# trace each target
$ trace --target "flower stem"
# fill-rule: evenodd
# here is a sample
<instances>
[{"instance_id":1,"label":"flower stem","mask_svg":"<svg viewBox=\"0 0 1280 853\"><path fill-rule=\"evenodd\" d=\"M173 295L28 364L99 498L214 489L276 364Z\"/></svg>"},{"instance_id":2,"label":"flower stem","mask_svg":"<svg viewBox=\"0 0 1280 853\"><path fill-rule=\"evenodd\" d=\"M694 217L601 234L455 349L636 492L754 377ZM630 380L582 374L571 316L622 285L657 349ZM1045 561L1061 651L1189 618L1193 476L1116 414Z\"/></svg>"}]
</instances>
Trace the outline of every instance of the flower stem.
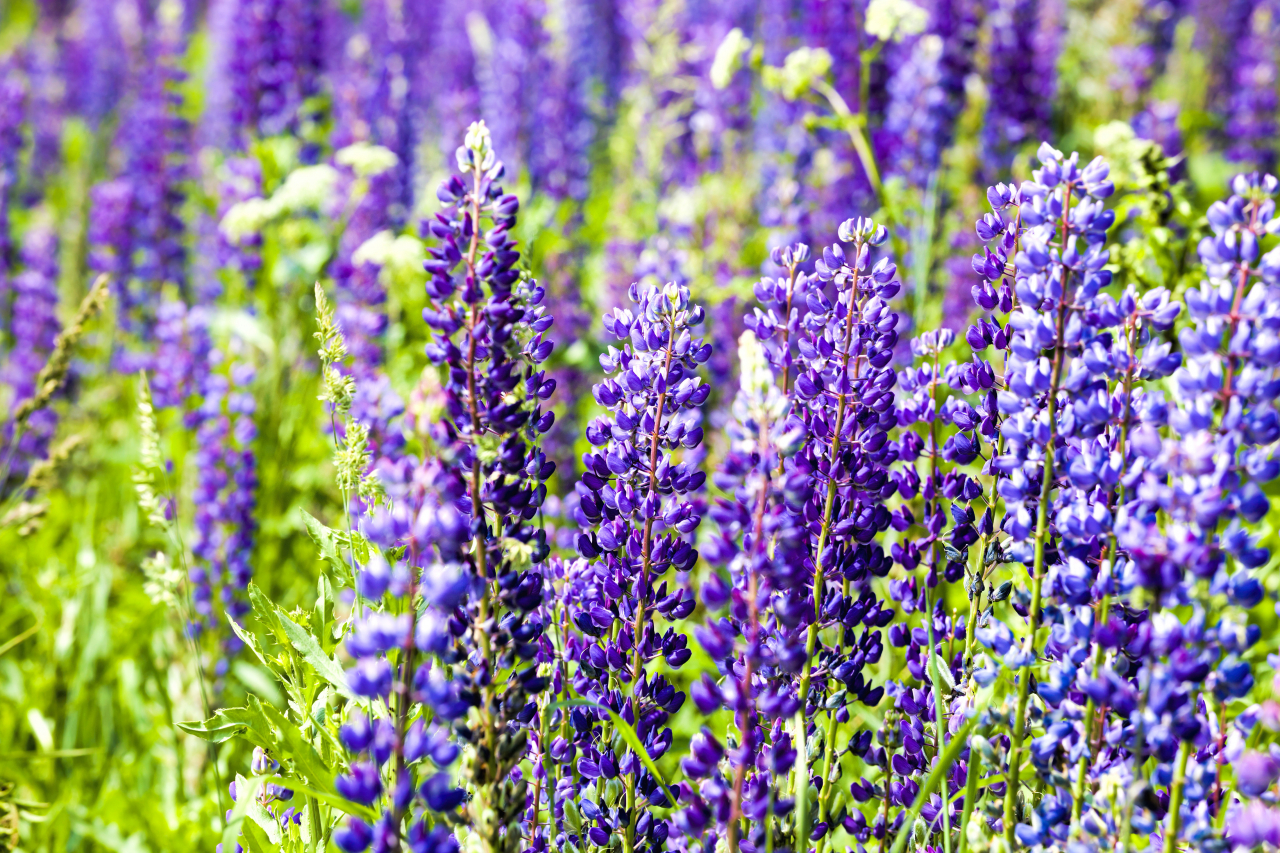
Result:
<instances>
[{"instance_id":1,"label":"flower stem","mask_svg":"<svg viewBox=\"0 0 1280 853\"><path fill-rule=\"evenodd\" d=\"M1175 773L1170 786L1169 827L1164 839L1164 853L1174 853L1177 849L1178 836L1181 830L1181 807L1185 788L1186 774L1190 750L1190 743L1184 740L1180 742Z\"/></svg>"},{"instance_id":2,"label":"flower stem","mask_svg":"<svg viewBox=\"0 0 1280 853\"><path fill-rule=\"evenodd\" d=\"M828 474L828 486L821 527L814 556L815 569L813 586L814 608L814 621L808 626L805 664L801 679L795 723L800 740L796 763L796 826L797 845L807 845L809 822L807 792L809 775L807 753L803 740L807 725L806 721L807 699L811 677L811 664L816 647L822 606L823 588L825 580L823 558L832 524L837 485L830 468ZM855 272L850 290L844 342L842 352L841 375L846 377L849 371L853 330L860 312L858 301L859 275ZM841 391L838 395L837 410L830 450L831 466L835 466L848 403L848 394ZM862 244L857 245L853 257L858 257ZM855 379L860 362L854 362ZM798 853L803 853L803 849L798 847Z\"/></svg>"},{"instance_id":3,"label":"flower stem","mask_svg":"<svg viewBox=\"0 0 1280 853\"><path fill-rule=\"evenodd\" d=\"M967 853L968 841L967 829L972 815L978 794L978 783L982 765L982 759L981 752L974 748L971 743L969 761L966 770L966 784L964 796L964 804L959 826L960 830L957 853Z\"/></svg>"}]
</instances>

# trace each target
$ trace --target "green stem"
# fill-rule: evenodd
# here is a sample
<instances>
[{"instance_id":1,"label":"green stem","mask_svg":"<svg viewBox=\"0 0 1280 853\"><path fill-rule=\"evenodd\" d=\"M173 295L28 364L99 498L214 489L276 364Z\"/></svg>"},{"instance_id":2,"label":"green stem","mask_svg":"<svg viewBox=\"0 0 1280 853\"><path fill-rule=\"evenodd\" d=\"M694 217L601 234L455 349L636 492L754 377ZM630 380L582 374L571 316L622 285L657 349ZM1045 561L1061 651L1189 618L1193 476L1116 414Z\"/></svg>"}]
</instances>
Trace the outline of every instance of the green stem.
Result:
<instances>
[{"instance_id":1,"label":"green stem","mask_svg":"<svg viewBox=\"0 0 1280 853\"><path fill-rule=\"evenodd\" d=\"M960 823L959 843L957 853L967 853L968 839L967 828L971 819L977 797L979 776L981 771L982 760L981 753L970 744L970 757L967 768L963 810Z\"/></svg>"},{"instance_id":2,"label":"green stem","mask_svg":"<svg viewBox=\"0 0 1280 853\"><path fill-rule=\"evenodd\" d=\"M1032 585L1032 601L1028 619L1027 651L1034 656L1036 647L1035 640L1039 626L1041 603L1041 590L1044 571L1045 551L1049 531L1048 506L1054 483L1054 457L1056 446L1056 428L1057 398L1065 356L1064 343L1068 297L1064 281L1063 292L1058 305L1051 381L1047 403L1049 434L1045 447L1045 458L1038 507ZM1029 698L1032 660L1019 682L1019 691L1014 733L1009 758L1009 777L1003 813L1005 839L1008 851L1016 850L1016 805L1020 784L1020 766L1026 729L1026 711ZM1071 199L1069 190L1064 199L1061 223L1062 231L1062 246L1066 247Z\"/></svg>"},{"instance_id":3,"label":"green stem","mask_svg":"<svg viewBox=\"0 0 1280 853\"><path fill-rule=\"evenodd\" d=\"M1164 840L1164 853L1174 853L1177 849L1177 842L1181 827L1181 816L1180 812L1184 793L1187 766L1189 758L1190 744L1186 740L1180 742L1175 774L1171 783L1169 810L1170 824Z\"/></svg>"},{"instance_id":4,"label":"green stem","mask_svg":"<svg viewBox=\"0 0 1280 853\"><path fill-rule=\"evenodd\" d=\"M1132 814L1135 800L1145 787L1146 783L1143 767L1145 763L1145 729L1144 720L1140 712L1135 734L1134 765L1134 779L1126 792L1121 828L1121 840L1120 847L1121 853L1130 853L1131 849ZM1138 707L1140 711L1146 708L1149 702L1151 683L1149 676L1142 700Z\"/></svg>"},{"instance_id":5,"label":"green stem","mask_svg":"<svg viewBox=\"0 0 1280 853\"><path fill-rule=\"evenodd\" d=\"M941 754L946 744L945 732L946 728L946 713L944 709L944 700L937 670L937 657L932 602L927 594L926 599L929 648L929 656L927 660L935 703L935 729L938 755ZM940 781L942 800L943 836L945 853L951 853L951 832L949 795L947 778L944 773Z\"/></svg>"},{"instance_id":6,"label":"green stem","mask_svg":"<svg viewBox=\"0 0 1280 853\"><path fill-rule=\"evenodd\" d=\"M796 773L794 796L796 813L795 834L796 852L803 853L808 849L808 785L807 724L804 712L804 703L801 699L801 709L796 712L793 721L795 727Z\"/></svg>"},{"instance_id":7,"label":"green stem","mask_svg":"<svg viewBox=\"0 0 1280 853\"><path fill-rule=\"evenodd\" d=\"M809 625L806 640L806 660L798 694L799 707L794 718L798 734L795 784L796 802L796 830L797 844L804 844L806 850L809 831L807 793L809 775L807 749L803 742L807 725L805 717L811 674L811 664L817 643L823 593L824 575L823 556L831 530L837 487L835 480L829 479L822 521L814 558L815 570L813 587L814 607L814 621ZM860 313L858 298L859 276L855 271L850 291L840 375L848 376L850 363L852 334ZM840 439L848 404L848 395L842 392L838 395L837 410L829 455L833 465L840 450ZM853 257L858 257L863 244L859 241L855 246ZM857 378L861 361L854 361L854 377Z\"/></svg>"},{"instance_id":8,"label":"green stem","mask_svg":"<svg viewBox=\"0 0 1280 853\"><path fill-rule=\"evenodd\" d=\"M935 601L930 590L928 577L926 577L926 611L925 616L929 645L926 667L930 678L935 704L934 721L937 753L941 754L946 742L946 709L938 674L934 616ZM930 446L930 479L935 489L939 487L939 449L937 437L937 418L930 420L929 434ZM944 848L945 853L951 853L949 793L945 773L940 781L943 805L942 811ZM930 383L930 398L935 409L937 402L937 387L939 375L939 354L935 352L932 376ZM930 544L929 555L932 570L937 571L937 541ZM945 580L939 575L938 580L941 584Z\"/></svg>"}]
</instances>

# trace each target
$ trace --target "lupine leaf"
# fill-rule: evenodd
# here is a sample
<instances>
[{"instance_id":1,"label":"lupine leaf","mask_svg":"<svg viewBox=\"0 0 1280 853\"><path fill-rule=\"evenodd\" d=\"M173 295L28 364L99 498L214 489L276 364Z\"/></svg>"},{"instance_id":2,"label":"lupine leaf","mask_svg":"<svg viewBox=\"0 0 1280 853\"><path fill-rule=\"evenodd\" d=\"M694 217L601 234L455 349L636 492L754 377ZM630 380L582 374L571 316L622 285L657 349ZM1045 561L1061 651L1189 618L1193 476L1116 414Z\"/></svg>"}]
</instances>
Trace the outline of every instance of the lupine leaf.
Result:
<instances>
[{"instance_id":1,"label":"lupine leaf","mask_svg":"<svg viewBox=\"0 0 1280 853\"><path fill-rule=\"evenodd\" d=\"M364 704L365 700L353 693L347 683L343 669L323 651L318 641L306 630L294 622L284 611L277 608L276 615L283 631L291 644L319 676L334 687L345 698Z\"/></svg>"},{"instance_id":2,"label":"lupine leaf","mask_svg":"<svg viewBox=\"0 0 1280 853\"><path fill-rule=\"evenodd\" d=\"M227 816L221 840L224 850L234 850L237 839L245 825L244 819L248 812L249 804L255 800L265 781L265 777L253 777L247 778L237 774L235 780L237 800Z\"/></svg>"},{"instance_id":3,"label":"lupine leaf","mask_svg":"<svg viewBox=\"0 0 1280 853\"><path fill-rule=\"evenodd\" d=\"M370 822L377 821L378 813L372 808L347 800L334 790L326 789L309 784L291 775L270 777L268 781L295 792L302 793L321 801L346 813L360 817Z\"/></svg>"},{"instance_id":4,"label":"lupine leaf","mask_svg":"<svg viewBox=\"0 0 1280 853\"><path fill-rule=\"evenodd\" d=\"M594 708L606 712L627 743L663 787L667 789L674 805L678 798L677 790L666 782L665 778L647 751L633 728L616 712L604 705L584 699L569 699L552 703L547 706L547 711L573 706Z\"/></svg>"},{"instance_id":5,"label":"lupine leaf","mask_svg":"<svg viewBox=\"0 0 1280 853\"><path fill-rule=\"evenodd\" d=\"M339 570L339 577L345 576L349 571L349 564L340 554L337 532L324 525L304 510L301 512L307 532L320 549L322 555L335 569Z\"/></svg>"},{"instance_id":6,"label":"lupine leaf","mask_svg":"<svg viewBox=\"0 0 1280 853\"><path fill-rule=\"evenodd\" d=\"M249 707L219 709L208 721L177 722L178 727L183 731L214 743L220 743L237 736L242 737L254 745L273 750L277 742L277 738L267 717L262 710L262 706L254 696L249 695Z\"/></svg>"}]
</instances>

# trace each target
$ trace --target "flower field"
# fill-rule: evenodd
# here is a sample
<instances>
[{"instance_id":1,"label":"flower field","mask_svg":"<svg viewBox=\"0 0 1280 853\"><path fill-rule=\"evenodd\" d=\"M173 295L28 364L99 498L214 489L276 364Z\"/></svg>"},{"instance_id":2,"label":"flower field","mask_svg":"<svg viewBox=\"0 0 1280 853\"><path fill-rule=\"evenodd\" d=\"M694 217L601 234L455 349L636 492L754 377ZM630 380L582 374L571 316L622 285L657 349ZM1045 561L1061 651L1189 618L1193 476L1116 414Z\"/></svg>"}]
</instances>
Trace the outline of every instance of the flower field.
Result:
<instances>
[{"instance_id":1,"label":"flower field","mask_svg":"<svg viewBox=\"0 0 1280 853\"><path fill-rule=\"evenodd\" d=\"M1280 841L1280 425L1280 2L1263 0L6 0L0 13L0 851L459 853L1139 853L1277 851Z\"/></svg>"}]
</instances>

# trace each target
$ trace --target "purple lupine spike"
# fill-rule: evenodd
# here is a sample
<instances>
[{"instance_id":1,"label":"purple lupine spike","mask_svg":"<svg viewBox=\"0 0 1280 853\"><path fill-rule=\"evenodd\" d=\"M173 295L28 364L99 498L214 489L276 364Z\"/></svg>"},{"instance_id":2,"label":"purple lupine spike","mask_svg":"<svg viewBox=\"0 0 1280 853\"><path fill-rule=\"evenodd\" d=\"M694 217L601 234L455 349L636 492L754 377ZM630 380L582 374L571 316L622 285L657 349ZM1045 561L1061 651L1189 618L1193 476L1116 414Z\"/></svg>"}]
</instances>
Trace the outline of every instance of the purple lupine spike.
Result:
<instances>
[{"instance_id":1,"label":"purple lupine spike","mask_svg":"<svg viewBox=\"0 0 1280 853\"><path fill-rule=\"evenodd\" d=\"M114 111L126 89L129 61L115 0L84 0L75 5L65 30L67 36L63 57L63 70L70 109L88 120L95 128Z\"/></svg>"},{"instance_id":2,"label":"purple lupine spike","mask_svg":"<svg viewBox=\"0 0 1280 853\"><path fill-rule=\"evenodd\" d=\"M901 65L888 85L889 102L886 108L884 127L886 135L894 137L892 168L922 185L927 182L929 174L938 168L944 151L952 141L955 123L964 105L966 77L972 72L981 10L972 0L943 0L932 10L930 31L916 42L908 59Z\"/></svg>"},{"instance_id":3,"label":"purple lupine spike","mask_svg":"<svg viewBox=\"0 0 1280 853\"><path fill-rule=\"evenodd\" d=\"M0 304L7 304L11 287L11 277L16 267L16 253L10 237L10 220L19 178L18 163L24 140L22 132L26 107L26 87L15 57L11 57L0 63Z\"/></svg>"},{"instance_id":4,"label":"purple lupine spike","mask_svg":"<svg viewBox=\"0 0 1280 853\"><path fill-rule=\"evenodd\" d=\"M36 222L24 233L19 251L20 271L10 280L13 294L11 335L12 347L3 366L3 383L11 390L10 405L14 406L37 393L36 380L53 349L60 327L56 312L58 304L57 276L58 272L57 238L52 228L46 223ZM52 408L46 407L31 414L25 426L15 439L13 421L7 417L0 447L0 460L4 460L5 482L0 482L0 493L8 494L13 487L23 482L32 463L45 457L57 426L57 414Z\"/></svg>"},{"instance_id":5,"label":"purple lupine spike","mask_svg":"<svg viewBox=\"0 0 1280 853\"><path fill-rule=\"evenodd\" d=\"M320 0L218 0L209 12L213 50L213 73L220 84L212 89L215 95L210 114L210 129L216 141L233 149L242 149L252 136L273 136L298 129L304 100L320 92L320 78L325 66L325 36L330 23Z\"/></svg>"},{"instance_id":6,"label":"purple lupine spike","mask_svg":"<svg viewBox=\"0 0 1280 853\"><path fill-rule=\"evenodd\" d=\"M93 187L89 231L91 268L111 275L118 295L123 328L148 336L155 321L156 294L165 283L186 287L185 223L179 212L185 198L189 128L180 114L175 86L182 76L176 65L181 50L180 33L172 26L157 21L146 31L146 62L138 73L136 93L118 132L118 142L125 155L120 176ZM126 358L126 367L145 366L146 356Z\"/></svg>"},{"instance_id":7,"label":"purple lupine spike","mask_svg":"<svg viewBox=\"0 0 1280 853\"><path fill-rule=\"evenodd\" d=\"M353 821L334 836L343 850L364 851L371 842L384 850L408 840L410 847L429 838L443 850L458 850L451 836L428 832L418 807L442 813L453 812L465 799L465 792L451 783L446 771L459 755L446 725L466 712L469 703L460 697L457 686L443 676L443 666L462 666L467 654L448 623L466 598L472 582L460 560L467 532L464 520L453 506L466 494L462 479L433 460L420 465L407 459L413 482L393 490L411 514L404 537L395 540L406 547L404 559L393 566L377 549L358 574L357 589L365 605L344 645L356 662L346 675L356 694L385 701L392 715L372 719L353 707L338 734L349 754L347 770L334 783L340 796L357 803L376 806L381 816L373 827ZM410 714L421 705L429 706L434 718L429 724L420 718L410 723ZM401 611L411 603L416 619Z\"/></svg>"},{"instance_id":8,"label":"purple lupine spike","mask_svg":"<svg viewBox=\"0 0 1280 853\"><path fill-rule=\"evenodd\" d=\"M169 300L157 307L155 333L156 349L155 370L149 379L156 408L182 407L195 395L203 393L213 353L207 328L208 322L206 310L200 307L189 309L181 300Z\"/></svg>"},{"instance_id":9,"label":"purple lupine spike","mask_svg":"<svg viewBox=\"0 0 1280 853\"><path fill-rule=\"evenodd\" d=\"M1252 168L1267 170L1275 167L1277 159L1275 140L1277 132L1277 113L1280 109L1280 98L1275 85L1278 67L1274 47L1280 36L1280 4L1265 1L1255 3L1237 43L1231 46L1229 96L1226 108L1225 136L1228 141L1227 154L1229 158Z\"/></svg>"},{"instance_id":10,"label":"purple lupine spike","mask_svg":"<svg viewBox=\"0 0 1280 853\"><path fill-rule=\"evenodd\" d=\"M897 425L893 389L898 378L890 363L897 340L897 316L888 303L900 291L896 266L886 257L872 263L872 251L886 244L887 229L862 217L843 222L838 231L841 242L826 248L815 265L817 282L807 293L794 389L806 439L786 473L813 484L802 511L810 533L804 572L813 574L784 605L798 637L804 636L805 657L793 678L798 685L794 738L808 738L830 696L844 689L849 697L870 706L878 704L886 688L873 685L861 668L879 658L883 650L880 630L894 615L871 589L872 579L885 576L894 561L876 540L890 525L891 515L883 503L900 488L888 469L898 451L887 432ZM812 768L803 752L797 761L797 833L823 832L827 816L821 798L815 824L804 795ZM861 623L864 629L853 645L821 649L833 667L813 681L813 662L822 628L838 624L849 634ZM823 748L823 770L833 761L834 743L829 738Z\"/></svg>"},{"instance_id":11,"label":"purple lupine spike","mask_svg":"<svg viewBox=\"0 0 1280 853\"><path fill-rule=\"evenodd\" d=\"M1280 185L1274 176L1255 173L1234 179L1231 198L1211 205L1208 218L1212 234L1201 241L1199 251L1208 279L1185 295L1190 324L1178 336L1186 363L1173 373L1174 400L1167 408L1167 435L1162 437L1153 423L1134 432L1144 463L1132 477L1132 497L1119 513L1115 534L1128 559L1120 568L1121 589L1145 591L1156 604L1192 604L1190 619L1162 609L1138 628L1134 665L1143 698L1131 712L1137 737L1133 759L1135 767L1152 755L1158 763L1151 779L1171 777L1165 832L1172 837L1198 837L1208 830L1209 812L1222 808L1221 796L1187 780L1220 773L1222 743L1210 731L1222 722L1212 717L1206 697L1224 702L1249 690L1254 680L1243 654L1253 642L1242 617L1228 611L1216 625L1208 625L1196 591L1204 587L1245 611L1257 605L1265 594L1254 573L1270 556L1245 526L1268 513L1270 503L1263 490L1280 472L1272 447L1280 427L1275 405L1276 359L1269 342L1280 319L1274 306L1280 279L1280 249L1264 250ZM1125 833L1149 820L1144 803L1125 802Z\"/></svg>"},{"instance_id":12,"label":"purple lupine spike","mask_svg":"<svg viewBox=\"0 0 1280 853\"><path fill-rule=\"evenodd\" d=\"M573 565L566 586L567 613L576 629L566 657L579 663L573 679L573 691L611 709L638 725L638 733L649 756L661 756L673 741L667 721L686 699L664 676L648 673L645 665L661 657L669 667L679 668L691 657L687 638L673 627L661 633L656 615L670 622L685 618L696 606L691 593L677 584L698 559L692 538L702 519L697 497L706 477L689 458L703 440L698 411L711 392L698 371L711 355L711 347L693 333L703 318L702 307L692 304L687 288L675 282L660 285L647 281L630 286L630 308L616 308L604 317L605 330L621 343L600 357L607 378L594 387L594 398L611 413L588 424L585 434L594 449L584 454L577 515L583 528L576 549L586 559ZM625 804L607 797L599 780L624 775L648 803L673 805L671 796L628 748L619 752L602 736L609 719L595 709L570 715L578 750L590 776L582 784L596 784L594 799L610 815ZM660 849L668 831L664 822L646 821L645 826L622 827L638 849ZM606 844L611 818L604 814L587 838L593 846Z\"/></svg>"},{"instance_id":13,"label":"purple lupine spike","mask_svg":"<svg viewBox=\"0 0 1280 853\"><path fill-rule=\"evenodd\" d=\"M244 643L225 626L222 616L239 621L250 610L245 593L251 579L256 538L257 464L253 445L257 435L254 398L247 389L255 374L251 365L226 361L221 353L210 350L199 393L198 407L187 414L188 425L195 427L197 447L193 460L197 481L192 501L195 512L195 535L190 548L195 561L190 571L194 616L190 629L195 636L210 636L220 643L220 655L214 667L219 683ZM189 385L190 377L174 378L164 375L161 382L167 393L176 397L178 389ZM205 334L203 328L192 324L185 328L189 337ZM167 317L167 325L177 325Z\"/></svg>"},{"instance_id":14,"label":"purple lupine spike","mask_svg":"<svg viewBox=\"0 0 1280 853\"><path fill-rule=\"evenodd\" d=\"M1058 0L998 0L988 12L991 40L987 86L992 93L982 131L984 150L998 159L992 164L1004 171L1020 149L1035 140L1045 138L1049 129L1050 112L1056 87L1056 63L1060 48L1063 10Z\"/></svg>"},{"instance_id":15,"label":"purple lupine spike","mask_svg":"<svg viewBox=\"0 0 1280 853\"><path fill-rule=\"evenodd\" d=\"M775 777L791 768L790 734L782 727L799 707L790 681L801 662L801 639L771 604L776 594L804 596L807 579L802 569L808 536L795 509L809 491L804 474L786 474L783 458L799 449L805 430L799 418L789 413L793 402L774 384L777 377L754 333L745 332L739 344L741 387L733 405L733 420L729 426L731 447L714 479L731 497L717 501L710 513L719 530L704 553L710 564L727 567L732 588L717 574L703 587L702 598L709 610L717 613L733 600L727 616L694 632L704 648L729 642L731 653L719 656L723 681L714 685L704 681L695 686L694 701L705 714L709 699L733 712L740 737L727 754L729 770L723 773L718 765L723 749L705 734L701 744L695 743L683 767L689 777L703 779L701 804L688 806L676 822L686 832L698 825L693 810L709 804L717 826L736 847L741 818L749 819L745 843L763 844L769 813L786 817L794 801L779 795ZM779 763L767 760L780 749L790 757ZM805 247L791 247L786 251L803 258Z\"/></svg>"},{"instance_id":16,"label":"purple lupine spike","mask_svg":"<svg viewBox=\"0 0 1280 853\"><path fill-rule=\"evenodd\" d=\"M1071 543L1057 541L1051 522L1066 523L1078 505L1068 487L1055 489L1059 479L1075 463L1084 484L1084 458L1112 461L1097 439L1111 421L1110 383L1115 374L1111 334L1103 331L1119 322L1115 301L1100 292L1111 283L1105 239L1115 215L1101 204L1113 191L1107 165L1100 158L1081 168L1076 155L1066 157L1043 143L1038 154L1042 166L1019 188L997 185L987 190L992 212L977 223L978 237L988 244L972 262L982 281L972 289L975 300L983 310L1007 313L1007 326L984 319L967 331L966 340L976 352L995 345L1004 381L988 413L964 413L964 421L998 424L999 430L988 468L1006 510L1004 520L982 518L981 531L993 523L1008 534L1007 556L1031 567L1032 587L1028 602L1018 602L1033 637L1042 619L1043 599L1093 602L1088 583L1082 592L1066 550ZM1039 650L1013 641L1007 626L980 621L971 634L1015 672L1032 664ZM1067 752L1082 742L1072 721L1051 721L1052 739L1030 744L1032 760L1043 765L1053 758L1075 762L1078 752L1065 759L1055 748ZM1018 778L1016 769L1005 799L1004 832L1010 845L1041 830L1038 822L1017 824L1013 804ZM1105 500L1094 500L1079 525L1078 554L1096 549L1102 529L1095 511L1108 512ZM1019 677L1019 700L1009 762L1022 761L1029 677ZM983 571L993 555L983 553ZM1051 578L1048 588L1041 588L1046 573ZM966 521L977 515L966 510Z\"/></svg>"},{"instance_id":17,"label":"purple lupine spike","mask_svg":"<svg viewBox=\"0 0 1280 853\"><path fill-rule=\"evenodd\" d=\"M477 705L486 724L463 735L493 758L471 766L468 779L474 795L468 808L475 830L496 850L517 827L526 802L515 768L520 759L518 727L528 722L537 708L533 699L550 684L533 659L544 625L535 615L542 605L545 583L537 567L549 554L545 530L531 523L543 504L554 465L538 446L539 436L550 428L555 418L541 406L556 388L542 367L554 347L547 335L552 321L541 304L546 290L518 269L519 251L512 232L520 202L497 183L504 174L483 121L471 126L455 155L461 173L443 182L436 193L446 208L429 225L437 241L426 262L428 306L423 318L437 334L426 350L430 360L447 368L444 390L447 466L470 492L456 505L463 515L470 547L465 555L471 592L461 617L463 638L471 651L466 668L456 672L457 684L437 690L456 716ZM515 666L505 683L494 683L497 672ZM522 552L528 567L514 559Z\"/></svg>"},{"instance_id":18,"label":"purple lupine spike","mask_svg":"<svg viewBox=\"0 0 1280 853\"><path fill-rule=\"evenodd\" d=\"M58 166L61 155L62 131L66 97L64 84L60 77L57 37L48 22L42 22L27 41L22 57L29 91L28 119L31 144L30 156L24 175L24 194L30 202L42 195L46 183Z\"/></svg>"}]
</instances>

